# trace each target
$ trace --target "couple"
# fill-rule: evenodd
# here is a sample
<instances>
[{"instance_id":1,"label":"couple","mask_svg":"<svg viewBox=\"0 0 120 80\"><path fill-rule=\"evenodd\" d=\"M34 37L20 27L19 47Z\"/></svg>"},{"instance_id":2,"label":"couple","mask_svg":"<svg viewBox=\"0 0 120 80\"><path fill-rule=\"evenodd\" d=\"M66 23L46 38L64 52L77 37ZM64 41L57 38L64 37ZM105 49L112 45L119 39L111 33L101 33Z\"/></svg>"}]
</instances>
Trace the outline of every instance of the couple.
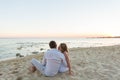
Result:
<instances>
[{"instance_id":1,"label":"couple","mask_svg":"<svg viewBox=\"0 0 120 80\"><path fill-rule=\"evenodd\" d=\"M31 60L32 66L29 67L31 68L29 68L31 72L36 72L34 71L39 70L43 75L48 76L54 76L59 72L64 72L69 71L69 74L73 74L71 72L71 68L70 61L68 56L68 52L67 45L65 43L61 43L58 48L58 51L57 49L57 45L55 41L50 41L49 46L51 49L46 52L43 57L42 63L39 61L35 59L33 59Z\"/></svg>"}]
</instances>

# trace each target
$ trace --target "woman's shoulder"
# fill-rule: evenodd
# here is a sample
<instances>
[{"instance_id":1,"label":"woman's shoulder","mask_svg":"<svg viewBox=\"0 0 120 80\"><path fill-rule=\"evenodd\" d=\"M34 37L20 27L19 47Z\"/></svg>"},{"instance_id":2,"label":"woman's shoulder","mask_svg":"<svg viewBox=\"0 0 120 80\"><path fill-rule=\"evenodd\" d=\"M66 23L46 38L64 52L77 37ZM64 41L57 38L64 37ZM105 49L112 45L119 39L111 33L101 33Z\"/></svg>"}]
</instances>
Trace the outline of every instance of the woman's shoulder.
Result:
<instances>
[{"instance_id":1,"label":"woman's shoulder","mask_svg":"<svg viewBox=\"0 0 120 80\"><path fill-rule=\"evenodd\" d=\"M64 54L68 55L68 53L69 52L65 51Z\"/></svg>"}]
</instances>

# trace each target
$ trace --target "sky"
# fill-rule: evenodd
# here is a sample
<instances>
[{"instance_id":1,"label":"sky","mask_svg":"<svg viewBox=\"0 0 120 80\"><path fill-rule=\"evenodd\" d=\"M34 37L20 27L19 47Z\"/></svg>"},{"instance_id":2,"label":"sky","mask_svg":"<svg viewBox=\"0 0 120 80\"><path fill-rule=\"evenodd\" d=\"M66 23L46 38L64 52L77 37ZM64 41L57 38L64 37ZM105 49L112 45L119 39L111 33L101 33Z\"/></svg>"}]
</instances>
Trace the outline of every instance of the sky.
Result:
<instances>
[{"instance_id":1,"label":"sky","mask_svg":"<svg viewBox=\"0 0 120 80\"><path fill-rule=\"evenodd\" d=\"M110 36L120 36L120 0L0 0L0 37L83 37Z\"/></svg>"}]
</instances>

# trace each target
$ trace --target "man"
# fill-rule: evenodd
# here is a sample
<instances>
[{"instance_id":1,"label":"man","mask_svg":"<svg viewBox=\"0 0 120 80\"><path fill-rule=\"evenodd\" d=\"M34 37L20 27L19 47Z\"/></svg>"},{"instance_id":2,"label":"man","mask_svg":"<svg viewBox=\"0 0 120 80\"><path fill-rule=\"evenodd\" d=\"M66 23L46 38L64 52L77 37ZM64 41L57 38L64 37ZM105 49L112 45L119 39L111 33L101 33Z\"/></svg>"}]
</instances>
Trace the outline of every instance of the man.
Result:
<instances>
[{"instance_id":1,"label":"man","mask_svg":"<svg viewBox=\"0 0 120 80\"><path fill-rule=\"evenodd\" d=\"M38 60L34 59L33 58L31 62L33 66L31 70L32 71L34 72L35 70L36 69L40 71L43 75L48 76L55 76L58 72L61 65L61 64L65 64L67 66L66 60L65 59L64 54L63 54L59 51L57 49L57 45L55 41L50 41L49 45L50 49L51 50L49 50L45 53L41 64Z\"/></svg>"}]
</instances>

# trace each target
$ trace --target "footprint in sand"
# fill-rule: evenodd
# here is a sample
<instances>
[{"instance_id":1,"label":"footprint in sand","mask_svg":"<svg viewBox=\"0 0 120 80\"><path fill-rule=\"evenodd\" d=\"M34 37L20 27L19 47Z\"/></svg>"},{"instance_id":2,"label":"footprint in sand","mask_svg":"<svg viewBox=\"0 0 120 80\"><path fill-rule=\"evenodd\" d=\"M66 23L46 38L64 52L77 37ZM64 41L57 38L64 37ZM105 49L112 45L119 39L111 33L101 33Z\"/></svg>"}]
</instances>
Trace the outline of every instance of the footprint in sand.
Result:
<instances>
[{"instance_id":1,"label":"footprint in sand","mask_svg":"<svg viewBox=\"0 0 120 80\"><path fill-rule=\"evenodd\" d=\"M17 72L19 71L15 70L11 72L12 74L19 73Z\"/></svg>"},{"instance_id":2,"label":"footprint in sand","mask_svg":"<svg viewBox=\"0 0 120 80\"><path fill-rule=\"evenodd\" d=\"M2 73L0 73L0 76L2 76Z\"/></svg>"},{"instance_id":3,"label":"footprint in sand","mask_svg":"<svg viewBox=\"0 0 120 80\"><path fill-rule=\"evenodd\" d=\"M22 80L22 77L17 77L17 79L15 80Z\"/></svg>"}]
</instances>

